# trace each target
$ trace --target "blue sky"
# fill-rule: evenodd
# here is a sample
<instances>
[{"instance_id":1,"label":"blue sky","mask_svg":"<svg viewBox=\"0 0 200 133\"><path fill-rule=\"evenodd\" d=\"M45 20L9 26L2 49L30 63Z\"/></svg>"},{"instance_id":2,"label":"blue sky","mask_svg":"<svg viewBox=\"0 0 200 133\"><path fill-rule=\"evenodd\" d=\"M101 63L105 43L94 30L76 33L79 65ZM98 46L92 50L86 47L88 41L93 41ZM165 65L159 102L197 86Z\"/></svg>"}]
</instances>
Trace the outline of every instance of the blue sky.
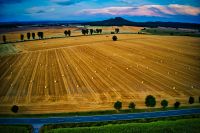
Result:
<instances>
[{"instance_id":1,"label":"blue sky","mask_svg":"<svg viewBox=\"0 0 200 133\"><path fill-rule=\"evenodd\" d=\"M166 21L187 22L191 22L200 23L200 0L0 0L0 22L7 21L34 21L57 20L75 20L88 21L101 20L110 18L118 16L123 17L130 20L139 22L140 21Z\"/></svg>"}]
</instances>

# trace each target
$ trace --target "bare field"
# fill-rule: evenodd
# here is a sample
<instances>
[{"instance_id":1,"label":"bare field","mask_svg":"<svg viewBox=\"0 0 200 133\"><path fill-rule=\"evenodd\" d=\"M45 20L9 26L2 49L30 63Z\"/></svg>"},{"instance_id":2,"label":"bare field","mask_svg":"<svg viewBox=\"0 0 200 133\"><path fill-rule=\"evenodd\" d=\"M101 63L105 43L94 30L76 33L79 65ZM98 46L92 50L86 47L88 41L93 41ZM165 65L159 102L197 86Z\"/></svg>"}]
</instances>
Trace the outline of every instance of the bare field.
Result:
<instances>
[{"instance_id":1,"label":"bare field","mask_svg":"<svg viewBox=\"0 0 200 133\"><path fill-rule=\"evenodd\" d=\"M0 28L0 44L1 43L3 42L2 37L4 35L6 35L7 41L15 42L16 41L20 41L20 35L23 34L24 34L24 39L27 40L27 35L26 35L28 32L33 33L33 31L36 35L35 38L38 39L37 32L41 31L44 32L44 37L47 38L60 36L64 36L64 30L71 30L73 33L73 35L79 35L81 33L79 29L80 28L73 28L57 27L38 27L40 28L36 27L30 27L26 28L17 28L5 30L2 30L2 32ZM31 38L32 40L32 37Z\"/></svg>"},{"instance_id":2,"label":"bare field","mask_svg":"<svg viewBox=\"0 0 200 133\"><path fill-rule=\"evenodd\" d=\"M145 108L144 101L146 96L150 94L155 96L157 100L157 107L159 107L161 99L167 99L171 106L177 99L183 104L187 104L189 96L194 96L196 101L200 94L200 39L192 37L158 36L130 34L118 34L119 41L113 42L110 35L83 36L79 37L44 40L25 42L15 44L16 49L20 50L22 53L6 56L0 56L0 113L11 113L10 108L14 103L20 106L19 113L45 113L68 112L96 110L100 110L113 109L113 103L117 100L122 100L124 108L127 108L129 102L134 101L136 104L136 108Z\"/></svg>"},{"instance_id":3,"label":"bare field","mask_svg":"<svg viewBox=\"0 0 200 133\"><path fill-rule=\"evenodd\" d=\"M74 36L81 35L81 28L71 27L36 27L25 27L27 28L22 28L4 29L0 29L0 43L3 43L2 36L5 35L6 35L7 41L11 42L20 41L20 35L23 34L24 34L24 39L27 40L27 36L26 35L28 32L33 33L33 32L36 33L36 39L38 39L37 32L41 31L44 32L44 36L45 38L58 37L64 37L64 31L67 30L71 30L72 34L70 35ZM103 30L103 33L111 33L109 32L114 31L117 26L89 26L85 28L91 29L95 29L100 28ZM121 31L126 32L136 32L140 31L143 27L125 26L121 26L123 27L119 27ZM32 36L31 39L32 41Z\"/></svg>"}]
</instances>

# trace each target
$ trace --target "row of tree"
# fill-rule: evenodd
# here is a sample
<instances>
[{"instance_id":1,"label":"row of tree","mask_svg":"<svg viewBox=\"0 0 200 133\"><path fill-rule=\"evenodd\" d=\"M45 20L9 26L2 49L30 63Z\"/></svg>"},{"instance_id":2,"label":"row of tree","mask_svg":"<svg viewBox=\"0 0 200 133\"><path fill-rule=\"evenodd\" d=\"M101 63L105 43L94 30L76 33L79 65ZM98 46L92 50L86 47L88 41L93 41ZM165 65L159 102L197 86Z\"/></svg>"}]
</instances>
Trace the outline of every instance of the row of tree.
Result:
<instances>
[{"instance_id":1,"label":"row of tree","mask_svg":"<svg viewBox=\"0 0 200 133\"><path fill-rule=\"evenodd\" d=\"M96 33L101 34L102 33L102 29L94 29L96 30L92 29L82 29L81 31L83 35L87 35L89 34L93 35L91 34Z\"/></svg>"},{"instance_id":2,"label":"row of tree","mask_svg":"<svg viewBox=\"0 0 200 133\"><path fill-rule=\"evenodd\" d=\"M102 33L102 29L94 29L96 30L92 29L82 29L81 31L83 35L87 35L90 34L92 35L94 33L100 34ZM36 36L36 35L35 33L31 33L29 31L26 35L28 40L32 39L31 38L31 35L33 40L34 40ZM43 32L39 32L37 33L39 39L43 39L44 38L44 34ZM71 30L66 30L64 31L65 37L67 36L71 36ZM8 42L7 41L6 37L4 34L2 37L4 43ZM21 34L20 36L20 40L23 41L24 41L24 34ZM119 28L115 28L115 33L119 33L120 29L119 31ZM115 35L113 38L114 42L115 40L116 42L117 38ZM114 32L113 33L114 35Z\"/></svg>"},{"instance_id":3,"label":"row of tree","mask_svg":"<svg viewBox=\"0 0 200 133\"><path fill-rule=\"evenodd\" d=\"M148 107L155 107L156 103L156 98L154 96L150 95L148 95L145 100L145 105ZM122 102L120 101L118 101L114 103L114 108L119 111L122 107ZM11 107L11 111L15 113L17 113L19 109L20 108L16 105L14 105ZM164 100L161 101L161 106L165 109L168 105L168 101L164 99ZM136 104L134 102L130 102L128 108L133 110L134 108L135 110ZM195 100L194 97L189 97L188 103L191 104L193 104ZM174 103L174 108L179 108L179 107L181 103L177 101ZM200 102L200 96L199 98L199 104Z\"/></svg>"},{"instance_id":4,"label":"row of tree","mask_svg":"<svg viewBox=\"0 0 200 133\"><path fill-rule=\"evenodd\" d=\"M66 30L64 31L65 37L67 36L71 36L71 30Z\"/></svg>"},{"instance_id":5,"label":"row of tree","mask_svg":"<svg viewBox=\"0 0 200 133\"><path fill-rule=\"evenodd\" d=\"M31 39L31 35L33 40L34 40L36 35L35 33L31 33L29 32L25 35L27 35L27 39L30 40ZM43 39L44 37L44 33L42 32L38 32L37 34L39 39ZM4 43L8 42L7 41L6 37L4 34L2 37ZM20 34L20 40L23 41L24 41L24 34Z\"/></svg>"},{"instance_id":6,"label":"row of tree","mask_svg":"<svg viewBox=\"0 0 200 133\"><path fill-rule=\"evenodd\" d=\"M156 103L156 100L154 96L150 95L148 95L145 100L145 105L148 107L155 107ZM119 111L122 107L122 102L120 101L118 101L114 103L114 108ZM164 110L168 105L168 101L164 99L165 100L160 101L162 102L160 103ZM136 105L134 102L130 102L128 108L131 109L135 109ZM182 104L178 101L177 100L174 104L174 108L180 108L178 107ZM188 103L191 104L193 104L195 100L194 101L194 97L189 97ZM200 96L199 98L199 103L200 101Z\"/></svg>"},{"instance_id":7,"label":"row of tree","mask_svg":"<svg viewBox=\"0 0 200 133\"><path fill-rule=\"evenodd\" d=\"M32 39L35 39L35 35L36 37L35 33L32 33L28 32L27 35L27 39L30 40L32 34ZM44 37L44 33L42 32L38 32L37 34L39 39L43 39ZM20 36L21 41L25 40L24 39L24 35L22 33Z\"/></svg>"}]
</instances>

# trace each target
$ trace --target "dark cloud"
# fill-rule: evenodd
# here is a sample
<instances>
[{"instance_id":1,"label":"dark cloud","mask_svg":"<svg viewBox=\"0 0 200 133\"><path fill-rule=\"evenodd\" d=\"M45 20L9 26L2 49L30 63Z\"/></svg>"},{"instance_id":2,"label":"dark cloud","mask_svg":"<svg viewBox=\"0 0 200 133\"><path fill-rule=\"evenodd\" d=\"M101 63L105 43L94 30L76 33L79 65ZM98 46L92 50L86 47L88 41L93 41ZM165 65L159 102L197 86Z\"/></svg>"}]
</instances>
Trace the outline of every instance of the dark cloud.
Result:
<instances>
[{"instance_id":1,"label":"dark cloud","mask_svg":"<svg viewBox=\"0 0 200 133\"><path fill-rule=\"evenodd\" d=\"M79 3L83 1L86 1L84 0L50 0L53 2L57 4L67 6Z\"/></svg>"},{"instance_id":2,"label":"dark cloud","mask_svg":"<svg viewBox=\"0 0 200 133\"><path fill-rule=\"evenodd\" d=\"M0 0L0 4L7 4L20 3L28 0Z\"/></svg>"}]
</instances>

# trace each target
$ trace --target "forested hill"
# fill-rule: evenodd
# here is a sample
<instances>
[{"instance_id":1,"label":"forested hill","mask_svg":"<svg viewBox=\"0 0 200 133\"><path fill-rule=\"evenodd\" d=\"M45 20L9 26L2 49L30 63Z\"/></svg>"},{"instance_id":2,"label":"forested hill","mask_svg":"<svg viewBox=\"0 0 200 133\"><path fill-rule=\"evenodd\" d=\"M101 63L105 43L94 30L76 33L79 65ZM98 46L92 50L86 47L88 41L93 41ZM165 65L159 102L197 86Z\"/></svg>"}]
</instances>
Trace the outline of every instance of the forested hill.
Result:
<instances>
[{"instance_id":1,"label":"forested hill","mask_svg":"<svg viewBox=\"0 0 200 133\"><path fill-rule=\"evenodd\" d=\"M190 23L173 22L159 22L161 21L153 22L135 22L129 21L125 19L120 17L115 17L117 18L107 19L109 20L98 21L82 23L82 24L86 25L97 26L121 26L125 25L130 26L134 26L151 27L157 27L159 26L164 27L181 28L198 29L200 29L200 24Z\"/></svg>"}]
</instances>

